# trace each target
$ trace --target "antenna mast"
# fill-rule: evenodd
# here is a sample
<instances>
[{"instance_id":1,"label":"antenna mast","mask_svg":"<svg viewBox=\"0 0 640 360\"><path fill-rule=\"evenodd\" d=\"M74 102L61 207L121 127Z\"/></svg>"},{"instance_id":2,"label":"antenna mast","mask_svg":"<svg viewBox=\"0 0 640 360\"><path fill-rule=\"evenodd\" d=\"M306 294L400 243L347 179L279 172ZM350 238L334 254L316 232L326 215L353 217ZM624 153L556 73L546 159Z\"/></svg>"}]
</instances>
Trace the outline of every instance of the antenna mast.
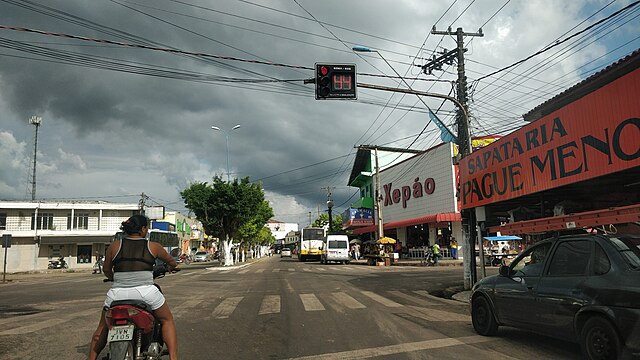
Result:
<instances>
[{"instance_id":1,"label":"antenna mast","mask_svg":"<svg viewBox=\"0 0 640 360\"><path fill-rule=\"evenodd\" d=\"M36 159L37 153L38 133L38 129L42 122L42 118L38 116L32 116L29 120L30 124L35 126L34 145L33 162L32 177L31 190L31 194L32 202L36 197L36 166L37 162Z\"/></svg>"}]
</instances>

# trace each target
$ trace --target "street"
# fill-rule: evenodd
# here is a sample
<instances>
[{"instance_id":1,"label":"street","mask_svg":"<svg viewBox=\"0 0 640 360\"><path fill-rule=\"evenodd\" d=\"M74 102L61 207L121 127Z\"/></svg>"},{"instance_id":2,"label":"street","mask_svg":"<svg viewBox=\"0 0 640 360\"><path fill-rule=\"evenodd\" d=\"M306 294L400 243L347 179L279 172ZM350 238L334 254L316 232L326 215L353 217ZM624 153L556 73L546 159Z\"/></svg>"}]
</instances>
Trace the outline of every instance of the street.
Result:
<instances>
[{"instance_id":1,"label":"street","mask_svg":"<svg viewBox=\"0 0 640 360\"><path fill-rule=\"evenodd\" d=\"M212 263L196 263L157 281L162 287L176 319L181 359L344 359L367 358L393 359L456 358L472 357L477 359L525 358L581 359L577 345L509 328L502 328L497 337L477 336L472 327L466 303L430 295L461 284L463 267L381 267L354 265L322 265L316 262L302 263L295 259L273 256L231 268L211 267ZM28 276L0 285L0 359L40 359L45 358L86 359L90 337L97 323L102 302L109 285L102 282L102 276L88 273L68 273L57 275Z\"/></svg>"}]
</instances>

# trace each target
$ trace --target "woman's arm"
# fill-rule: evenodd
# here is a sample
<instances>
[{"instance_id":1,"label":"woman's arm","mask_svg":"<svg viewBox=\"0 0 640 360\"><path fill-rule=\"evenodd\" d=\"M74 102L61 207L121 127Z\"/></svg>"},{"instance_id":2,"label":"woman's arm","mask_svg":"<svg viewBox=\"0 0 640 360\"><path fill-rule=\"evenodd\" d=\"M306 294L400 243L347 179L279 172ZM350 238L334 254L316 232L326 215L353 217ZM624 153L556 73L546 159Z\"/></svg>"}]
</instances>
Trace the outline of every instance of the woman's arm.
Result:
<instances>
[{"instance_id":1,"label":"woman's arm","mask_svg":"<svg viewBox=\"0 0 640 360\"><path fill-rule=\"evenodd\" d=\"M154 255L164 261L169 265L170 270L174 270L178 265L178 264L172 256L168 253L164 247L158 243L153 242L152 244L153 250Z\"/></svg>"},{"instance_id":2,"label":"woman's arm","mask_svg":"<svg viewBox=\"0 0 640 360\"><path fill-rule=\"evenodd\" d=\"M113 259L116 253L120 246L120 240L116 240L109 246L106 252L104 261L103 266L103 272L109 280L113 280Z\"/></svg>"}]
</instances>

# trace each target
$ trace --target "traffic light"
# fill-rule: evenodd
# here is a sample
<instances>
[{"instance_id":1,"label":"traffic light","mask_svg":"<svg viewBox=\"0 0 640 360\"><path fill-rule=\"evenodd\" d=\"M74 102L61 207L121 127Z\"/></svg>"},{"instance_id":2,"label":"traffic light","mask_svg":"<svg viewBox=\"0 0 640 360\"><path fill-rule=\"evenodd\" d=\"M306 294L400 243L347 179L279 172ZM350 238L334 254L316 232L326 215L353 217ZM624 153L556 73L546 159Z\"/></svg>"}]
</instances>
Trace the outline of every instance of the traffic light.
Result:
<instances>
[{"instance_id":1,"label":"traffic light","mask_svg":"<svg viewBox=\"0 0 640 360\"><path fill-rule=\"evenodd\" d=\"M316 87L316 100L329 99L356 99L356 69L355 64L324 64L316 63L315 66L316 75L315 79Z\"/></svg>"}]
</instances>

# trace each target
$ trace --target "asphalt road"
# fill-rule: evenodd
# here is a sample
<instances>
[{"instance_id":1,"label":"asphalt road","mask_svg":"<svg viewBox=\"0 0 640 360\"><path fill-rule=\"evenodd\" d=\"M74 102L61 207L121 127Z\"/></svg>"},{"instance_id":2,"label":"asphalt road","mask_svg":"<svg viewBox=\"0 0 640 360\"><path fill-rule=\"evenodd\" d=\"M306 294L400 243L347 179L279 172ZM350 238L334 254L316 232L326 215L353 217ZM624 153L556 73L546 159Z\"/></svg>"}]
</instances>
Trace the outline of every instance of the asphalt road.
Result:
<instances>
[{"instance_id":1,"label":"asphalt road","mask_svg":"<svg viewBox=\"0 0 640 360\"><path fill-rule=\"evenodd\" d=\"M539 359L580 359L579 346L510 328L502 328L498 337L482 337L473 332L467 304L437 296L462 283L462 267L377 267L357 265L322 265L316 262L301 263L296 260L274 256L261 259L244 266L221 268L201 263L185 266L183 271L158 280L164 291L176 319L182 359L424 359L432 358L449 359L471 358L478 359L534 358ZM88 351L88 342L97 323L102 302L109 285L101 282L101 276L88 273L7 276L13 281L0 285L0 359L85 359Z\"/></svg>"}]
</instances>

